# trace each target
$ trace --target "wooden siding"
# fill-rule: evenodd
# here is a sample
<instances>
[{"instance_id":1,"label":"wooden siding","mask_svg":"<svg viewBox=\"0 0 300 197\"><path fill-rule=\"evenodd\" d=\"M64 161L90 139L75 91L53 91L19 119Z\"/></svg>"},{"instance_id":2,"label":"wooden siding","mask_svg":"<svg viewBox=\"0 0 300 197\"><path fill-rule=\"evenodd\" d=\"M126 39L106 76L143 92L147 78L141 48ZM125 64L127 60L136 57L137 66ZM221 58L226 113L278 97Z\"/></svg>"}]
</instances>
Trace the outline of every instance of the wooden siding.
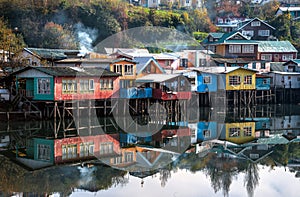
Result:
<instances>
[{"instance_id":1,"label":"wooden siding","mask_svg":"<svg viewBox=\"0 0 300 197\"><path fill-rule=\"evenodd\" d=\"M208 140L217 139L218 137L218 135L217 122L198 122L197 125L197 141L204 141ZM209 132L209 135L205 135L205 132Z\"/></svg>"},{"instance_id":2,"label":"wooden siding","mask_svg":"<svg viewBox=\"0 0 300 197\"><path fill-rule=\"evenodd\" d=\"M161 74L163 73L152 60L150 63L151 64L149 64L135 77L140 77L150 74Z\"/></svg>"},{"instance_id":3,"label":"wooden siding","mask_svg":"<svg viewBox=\"0 0 300 197\"><path fill-rule=\"evenodd\" d=\"M89 156L91 157L95 157L93 155L94 155L98 157L104 156L108 156L106 155L100 154L101 144L108 143L112 143L113 145L113 153L110 154L120 154L121 151L119 141L112 137L112 136L105 134L101 135L91 136L84 136L68 138L54 140L54 146L55 154L54 152L55 163L62 163L68 161L78 161L82 159L87 158L87 156L80 156L80 144L85 143L91 143L94 147L94 153L95 154ZM72 158L63 158L63 146L72 146L76 147L76 157Z\"/></svg>"},{"instance_id":4,"label":"wooden siding","mask_svg":"<svg viewBox=\"0 0 300 197\"><path fill-rule=\"evenodd\" d=\"M237 144L242 144L248 142L249 142L255 139L255 122L240 122L238 123L226 123L226 140ZM235 136L231 136L230 133L230 129L234 129L235 128L239 129L239 134L238 134ZM251 135L248 136L244 134L245 128L251 128Z\"/></svg>"},{"instance_id":5,"label":"wooden siding","mask_svg":"<svg viewBox=\"0 0 300 197\"><path fill-rule=\"evenodd\" d=\"M270 90L270 84L271 80L270 78L266 78L256 77L256 90Z\"/></svg>"},{"instance_id":6,"label":"wooden siding","mask_svg":"<svg viewBox=\"0 0 300 197\"><path fill-rule=\"evenodd\" d=\"M119 73L122 75L118 78L120 78L120 80L131 80L136 79L137 75L136 77L136 65L135 63L124 60L121 61L113 63L110 64L110 71L113 72L114 72L114 65L121 65L122 67L122 73ZM125 65L133 65L133 74L131 75L126 75L125 72Z\"/></svg>"},{"instance_id":7,"label":"wooden siding","mask_svg":"<svg viewBox=\"0 0 300 197\"><path fill-rule=\"evenodd\" d=\"M216 48L216 54L218 54L222 56L225 56L226 52L226 48L225 45L217 45Z\"/></svg>"},{"instance_id":8,"label":"wooden siding","mask_svg":"<svg viewBox=\"0 0 300 197\"><path fill-rule=\"evenodd\" d=\"M217 75L206 73L202 73L196 77L198 78L197 82L198 83L197 85L197 92L203 93L208 92L216 92L217 90L217 79L218 81ZM204 83L204 78L206 77L210 77L210 82L206 83Z\"/></svg>"},{"instance_id":9,"label":"wooden siding","mask_svg":"<svg viewBox=\"0 0 300 197\"><path fill-rule=\"evenodd\" d=\"M104 77L99 79L99 77L88 78L86 77L80 77L75 78L71 77L57 77L55 80L55 98L53 98L57 101L62 100L76 100L97 99L101 99L114 98L118 97L119 83L119 78L117 77ZM73 93L63 93L62 80L76 80L77 87L77 91ZM88 92L80 92L80 84L79 79L86 80L90 80L90 79L94 80L94 90L92 90ZM113 89L111 90L101 90L100 87L100 79L112 79L113 81Z\"/></svg>"},{"instance_id":10,"label":"wooden siding","mask_svg":"<svg viewBox=\"0 0 300 197\"><path fill-rule=\"evenodd\" d=\"M243 69L238 69L236 70L226 74L226 90L254 90L256 87L256 75L254 71L250 71ZM229 77L231 76L240 76L240 85L230 85L229 82ZM244 77L246 76L251 76L252 78L252 83L250 84L245 84L244 81Z\"/></svg>"}]
</instances>

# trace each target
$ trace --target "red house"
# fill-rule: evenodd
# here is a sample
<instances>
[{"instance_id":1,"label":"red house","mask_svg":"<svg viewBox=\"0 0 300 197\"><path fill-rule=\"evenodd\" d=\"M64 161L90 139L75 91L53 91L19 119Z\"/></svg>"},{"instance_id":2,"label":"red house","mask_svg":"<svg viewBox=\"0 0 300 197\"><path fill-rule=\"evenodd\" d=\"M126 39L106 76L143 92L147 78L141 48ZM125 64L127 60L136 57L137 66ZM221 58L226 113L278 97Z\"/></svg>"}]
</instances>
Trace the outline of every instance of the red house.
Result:
<instances>
[{"instance_id":1,"label":"red house","mask_svg":"<svg viewBox=\"0 0 300 197\"><path fill-rule=\"evenodd\" d=\"M93 99L104 99L118 97L119 83L119 74L100 68L90 68L68 67L27 67L11 74L16 77L16 88L18 92L33 100L48 101L78 100Z\"/></svg>"},{"instance_id":2,"label":"red house","mask_svg":"<svg viewBox=\"0 0 300 197\"><path fill-rule=\"evenodd\" d=\"M144 84L147 87L152 87L153 91L153 97L154 99L167 100L179 100L190 99L191 97L191 87L190 83L186 77L180 74L150 74L143 77L137 79L136 82L140 84Z\"/></svg>"}]
</instances>

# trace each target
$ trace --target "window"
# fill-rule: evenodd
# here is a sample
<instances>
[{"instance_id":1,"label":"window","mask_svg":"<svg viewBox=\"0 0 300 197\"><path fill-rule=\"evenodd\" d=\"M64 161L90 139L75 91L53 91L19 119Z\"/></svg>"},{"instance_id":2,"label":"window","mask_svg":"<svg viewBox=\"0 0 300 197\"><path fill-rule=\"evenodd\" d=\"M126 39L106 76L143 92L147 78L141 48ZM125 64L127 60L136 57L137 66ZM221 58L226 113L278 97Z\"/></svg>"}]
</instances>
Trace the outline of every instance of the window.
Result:
<instances>
[{"instance_id":1,"label":"window","mask_svg":"<svg viewBox=\"0 0 300 197\"><path fill-rule=\"evenodd\" d=\"M254 31L242 31L242 35L250 37L253 37L254 33Z\"/></svg>"},{"instance_id":2,"label":"window","mask_svg":"<svg viewBox=\"0 0 300 197\"><path fill-rule=\"evenodd\" d=\"M252 136L252 128L250 127L245 127L243 128L244 134L244 136Z\"/></svg>"},{"instance_id":3,"label":"window","mask_svg":"<svg viewBox=\"0 0 300 197\"><path fill-rule=\"evenodd\" d=\"M250 75L246 75L248 76L244 76L244 84L247 85L251 85L252 83L252 76Z\"/></svg>"},{"instance_id":4,"label":"window","mask_svg":"<svg viewBox=\"0 0 300 197\"><path fill-rule=\"evenodd\" d=\"M243 45L242 48L242 53L254 53L254 45Z\"/></svg>"},{"instance_id":5,"label":"window","mask_svg":"<svg viewBox=\"0 0 300 197\"><path fill-rule=\"evenodd\" d=\"M77 145L75 144L71 144L67 145L62 145L62 157L63 161L65 159L69 159L76 158L77 156Z\"/></svg>"},{"instance_id":6,"label":"window","mask_svg":"<svg viewBox=\"0 0 300 197\"><path fill-rule=\"evenodd\" d=\"M38 159L41 160L50 161L50 153L51 155L50 151L51 153L50 149L50 145L43 144L39 144L37 145L38 149Z\"/></svg>"},{"instance_id":7,"label":"window","mask_svg":"<svg viewBox=\"0 0 300 197\"><path fill-rule=\"evenodd\" d=\"M113 90L113 80L111 79L100 79L100 90Z\"/></svg>"},{"instance_id":8,"label":"window","mask_svg":"<svg viewBox=\"0 0 300 197\"><path fill-rule=\"evenodd\" d=\"M112 70L116 73L118 73L122 74L122 65L118 64L115 64L114 66L114 70Z\"/></svg>"},{"instance_id":9,"label":"window","mask_svg":"<svg viewBox=\"0 0 300 197\"><path fill-rule=\"evenodd\" d=\"M181 66L187 68L188 66L188 59L185 58L180 60L181 62Z\"/></svg>"},{"instance_id":10,"label":"window","mask_svg":"<svg viewBox=\"0 0 300 197\"><path fill-rule=\"evenodd\" d=\"M77 91L77 84L76 80L62 80L62 92L63 94L72 93L76 93Z\"/></svg>"},{"instance_id":11,"label":"window","mask_svg":"<svg viewBox=\"0 0 300 197\"><path fill-rule=\"evenodd\" d=\"M256 62L253 62L252 65L252 69L256 69Z\"/></svg>"},{"instance_id":12,"label":"window","mask_svg":"<svg viewBox=\"0 0 300 197\"><path fill-rule=\"evenodd\" d=\"M89 80L85 80L81 79L80 81L79 79L80 87L80 92L88 92L89 90Z\"/></svg>"},{"instance_id":13,"label":"window","mask_svg":"<svg viewBox=\"0 0 300 197\"><path fill-rule=\"evenodd\" d=\"M263 79L263 84L267 84L268 82L268 80L267 79Z\"/></svg>"},{"instance_id":14,"label":"window","mask_svg":"<svg viewBox=\"0 0 300 197\"><path fill-rule=\"evenodd\" d=\"M239 137L240 135L240 128L230 128L229 131L229 137Z\"/></svg>"},{"instance_id":15,"label":"window","mask_svg":"<svg viewBox=\"0 0 300 197\"><path fill-rule=\"evenodd\" d=\"M113 143L111 142L106 142L108 143L104 143L100 144L100 154L102 155L106 154L110 154L113 153Z\"/></svg>"},{"instance_id":16,"label":"window","mask_svg":"<svg viewBox=\"0 0 300 197\"><path fill-rule=\"evenodd\" d=\"M229 85L240 85L241 81L240 83L240 76L229 76Z\"/></svg>"},{"instance_id":17,"label":"window","mask_svg":"<svg viewBox=\"0 0 300 197\"><path fill-rule=\"evenodd\" d=\"M209 76L204 76L203 79L203 83L206 84L211 84L211 77Z\"/></svg>"},{"instance_id":18,"label":"window","mask_svg":"<svg viewBox=\"0 0 300 197\"><path fill-rule=\"evenodd\" d=\"M241 53L241 45L229 45L229 53Z\"/></svg>"},{"instance_id":19,"label":"window","mask_svg":"<svg viewBox=\"0 0 300 197\"><path fill-rule=\"evenodd\" d=\"M118 164L122 163L122 157L120 156L118 156L114 158L114 163L115 165Z\"/></svg>"},{"instance_id":20,"label":"window","mask_svg":"<svg viewBox=\"0 0 300 197\"><path fill-rule=\"evenodd\" d=\"M126 163L133 162L133 152L125 152L125 161Z\"/></svg>"},{"instance_id":21,"label":"window","mask_svg":"<svg viewBox=\"0 0 300 197\"><path fill-rule=\"evenodd\" d=\"M260 21L253 21L252 23L251 21L251 26L260 26L261 25Z\"/></svg>"},{"instance_id":22,"label":"window","mask_svg":"<svg viewBox=\"0 0 300 197\"><path fill-rule=\"evenodd\" d=\"M37 86L38 84L37 90L38 88L38 94L50 94L50 79L48 78L39 78L38 81Z\"/></svg>"},{"instance_id":23,"label":"window","mask_svg":"<svg viewBox=\"0 0 300 197\"><path fill-rule=\"evenodd\" d=\"M211 131L209 130L203 130L203 135L206 139L207 138L211 137Z\"/></svg>"},{"instance_id":24,"label":"window","mask_svg":"<svg viewBox=\"0 0 300 197\"><path fill-rule=\"evenodd\" d=\"M89 90L94 90L94 81L95 80L91 79L89 81Z\"/></svg>"},{"instance_id":25,"label":"window","mask_svg":"<svg viewBox=\"0 0 300 197\"><path fill-rule=\"evenodd\" d=\"M92 142L84 142L86 143L81 143L80 146L80 157L89 156L93 156L94 154L94 143Z\"/></svg>"},{"instance_id":26,"label":"window","mask_svg":"<svg viewBox=\"0 0 300 197\"><path fill-rule=\"evenodd\" d=\"M268 30L259 30L258 33L259 36L270 36L270 31Z\"/></svg>"},{"instance_id":27,"label":"window","mask_svg":"<svg viewBox=\"0 0 300 197\"><path fill-rule=\"evenodd\" d=\"M272 55L270 54L262 54L261 56L261 60L273 61L272 60Z\"/></svg>"},{"instance_id":28,"label":"window","mask_svg":"<svg viewBox=\"0 0 300 197\"><path fill-rule=\"evenodd\" d=\"M293 59L293 54L283 54L282 57L283 60L286 61Z\"/></svg>"},{"instance_id":29,"label":"window","mask_svg":"<svg viewBox=\"0 0 300 197\"><path fill-rule=\"evenodd\" d=\"M265 69L266 67L265 62L262 62L261 65L261 69Z\"/></svg>"},{"instance_id":30,"label":"window","mask_svg":"<svg viewBox=\"0 0 300 197\"><path fill-rule=\"evenodd\" d=\"M195 77L191 77L190 76L189 81L191 85L195 85L196 84L196 80Z\"/></svg>"},{"instance_id":31,"label":"window","mask_svg":"<svg viewBox=\"0 0 300 197\"><path fill-rule=\"evenodd\" d=\"M133 65L125 65L125 75L133 75Z\"/></svg>"}]
</instances>

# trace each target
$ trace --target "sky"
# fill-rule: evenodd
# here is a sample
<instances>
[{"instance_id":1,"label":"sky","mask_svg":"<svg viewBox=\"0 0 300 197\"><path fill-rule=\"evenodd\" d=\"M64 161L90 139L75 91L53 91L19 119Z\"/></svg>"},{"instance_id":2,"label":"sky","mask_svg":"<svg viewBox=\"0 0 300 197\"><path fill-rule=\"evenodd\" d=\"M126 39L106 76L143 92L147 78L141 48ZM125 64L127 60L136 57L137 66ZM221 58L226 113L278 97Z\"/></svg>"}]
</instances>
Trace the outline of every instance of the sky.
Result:
<instances>
[{"instance_id":1,"label":"sky","mask_svg":"<svg viewBox=\"0 0 300 197\"><path fill-rule=\"evenodd\" d=\"M125 196L136 197L160 196L175 197L188 197L199 196L204 197L223 196L222 190L215 193L211 186L210 179L202 172L191 173L189 170L178 170L176 173L172 172L171 178L166 183L165 187L161 187L161 182L159 179L159 174L144 179L143 187L141 187L141 179L129 175L129 182L124 186L118 185L115 187L109 189L96 192L91 192L76 190L72 193L71 197L88 196L86 197L92 196L96 197L100 196L117 197ZM299 196L300 192L300 186L299 188L300 179L295 177L295 173L291 173L288 169L285 171L284 167L277 167L273 170L267 167L259 166L259 177L260 175L259 183L254 192L254 197L280 197L284 196L293 197ZM239 174L233 181L230 187L229 197L248 197L247 192L244 186L244 174Z\"/></svg>"}]
</instances>

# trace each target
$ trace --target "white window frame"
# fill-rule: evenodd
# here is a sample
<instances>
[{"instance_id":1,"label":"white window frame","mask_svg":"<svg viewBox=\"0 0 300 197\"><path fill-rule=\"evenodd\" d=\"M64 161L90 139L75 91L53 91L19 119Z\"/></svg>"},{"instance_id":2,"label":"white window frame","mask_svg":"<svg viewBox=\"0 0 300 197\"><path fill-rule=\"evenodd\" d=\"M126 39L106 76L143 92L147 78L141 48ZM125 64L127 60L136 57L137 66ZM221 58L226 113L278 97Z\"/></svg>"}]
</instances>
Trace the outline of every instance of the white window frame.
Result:
<instances>
[{"instance_id":1,"label":"white window frame","mask_svg":"<svg viewBox=\"0 0 300 197\"><path fill-rule=\"evenodd\" d=\"M212 82L211 77L211 76L203 76L203 84L211 84L211 80Z\"/></svg>"},{"instance_id":2,"label":"white window frame","mask_svg":"<svg viewBox=\"0 0 300 197\"><path fill-rule=\"evenodd\" d=\"M241 45L229 45L229 53L241 53Z\"/></svg>"},{"instance_id":3,"label":"white window frame","mask_svg":"<svg viewBox=\"0 0 300 197\"><path fill-rule=\"evenodd\" d=\"M242 35L247 36L253 37L254 33L254 31L252 30L243 30L242 33Z\"/></svg>"},{"instance_id":4,"label":"white window frame","mask_svg":"<svg viewBox=\"0 0 300 197\"><path fill-rule=\"evenodd\" d=\"M94 79L89 79L89 90L94 90Z\"/></svg>"},{"instance_id":5,"label":"white window frame","mask_svg":"<svg viewBox=\"0 0 300 197\"><path fill-rule=\"evenodd\" d=\"M292 59L293 59L293 54L283 54L282 57L283 62L284 61L288 61Z\"/></svg>"},{"instance_id":6,"label":"white window frame","mask_svg":"<svg viewBox=\"0 0 300 197\"><path fill-rule=\"evenodd\" d=\"M265 37L270 36L270 30L259 30L258 33L259 36L267 36Z\"/></svg>"},{"instance_id":7,"label":"white window frame","mask_svg":"<svg viewBox=\"0 0 300 197\"><path fill-rule=\"evenodd\" d=\"M252 27L256 27L261 26L261 22L259 21L252 21L251 24Z\"/></svg>"},{"instance_id":8,"label":"white window frame","mask_svg":"<svg viewBox=\"0 0 300 197\"><path fill-rule=\"evenodd\" d=\"M49 95L51 93L50 86L50 78L38 78L37 82L37 86L38 94L42 94L45 95L45 94Z\"/></svg>"},{"instance_id":9,"label":"white window frame","mask_svg":"<svg viewBox=\"0 0 300 197\"><path fill-rule=\"evenodd\" d=\"M244 126L243 131L244 133L242 134L246 137L252 136L252 127L248 126L250 127L245 127Z\"/></svg>"},{"instance_id":10,"label":"white window frame","mask_svg":"<svg viewBox=\"0 0 300 197\"><path fill-rule=\"evenodd\" d=\"M236 127L234 128L229 128L229 137L240 137L240 128Z\"/></svg>"},{"instance_id":11,"label":"white window frame","mask_svg":"<svg viewBox=\"0 0 300 197\"><path fill-rule=\"evenodd\" d=\"M122 74L122 64L114 64L113 67L114 65L113 71L116 73Z\"/></svg>"},{"instance_id":12,"label":"white window frame","mask_svg":"<svg viewBox=\"0 0 300 197\"><path fill-rule=\"evenodd\" d=\"M133 75L134 74L133 69L133 64L125 64L124 73L126 75Z\"/></svg>"},{"instance_id":13,"label":"white window frame","mask_svg":"<svg viewBox=\"0 0 300 197\"><path fill-rule=\"evenodd\" d=\"M232 76L229 76L229 85L233 86L240 85L241 85L241 77L236 75Z\"/></svg>"},{"instance_id":14,"label":"white window frame","mask_svg":"<svg viewBox=\"0 0 300 197\"><path fill-rule=\"evenodd\" d=\"M261 54L261 60L263 60L272 61L272 54Z\"/></svg>"},{"instance_id":15,"label":"white window frame","mask_svg":"<svg viewBox=\"0 0 300 197\"><path fill-rule=\"evenodd\" d=\"M254 53L254 45L242 45L242 53Z\"/></svg>"},{"instance_id":16,"label":"white window frame","mask_svg":"<svg viewBox=\"0 0 300 197\"><path fill-rule=\"evenodd\" d=\"M251 75L247 75L245 76L244 77L244 84L247 85L252 85L252 80L253 82L252 77Z\"/></svg>"}]
</instances>

